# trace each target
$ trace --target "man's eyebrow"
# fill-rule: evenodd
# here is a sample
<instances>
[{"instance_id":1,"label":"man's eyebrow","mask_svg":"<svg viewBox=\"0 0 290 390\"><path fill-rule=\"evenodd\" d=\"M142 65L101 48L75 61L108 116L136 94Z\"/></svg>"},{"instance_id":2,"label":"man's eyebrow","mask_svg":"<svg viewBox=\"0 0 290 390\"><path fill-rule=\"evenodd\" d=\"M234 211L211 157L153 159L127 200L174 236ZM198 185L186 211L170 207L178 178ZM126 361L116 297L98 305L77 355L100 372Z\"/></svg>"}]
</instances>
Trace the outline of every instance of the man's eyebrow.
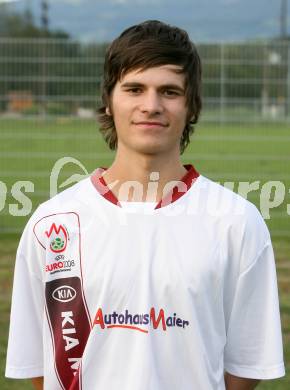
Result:
<instances>
[{"instance_id":1,"label":"man's eyebrow","mask_svg":"<svg viewBox=\"0 0 290 390\"><path fill-rule=\"evenodd\" d=\"M122 88L133 87L144 87L144 84L137 82L126 82L122 84L121 85Z\"/></svg>"},{"instance_id":2,"label":"man's eyebrow","mask_svg":"<svg viewBox=\"0 0 290 390\"><path fill-rule=\"evenodd\" d=\"M176 84L171 83L169 84L163 84L158 87L158 89L171 89L176 90L182 93L186 92L185 91L184 88L183 88ZM126 82L122 84L121 83L121 88L139 88L137 87L143 88L147 86L139 82Z\"/></svg>"},{"instance_id":3,"label":"man's eyebrow","mask_svg":"<svg viewBox=\"0 0 290 390\"><path fill-rule=\"evenodd\" d=\"M183 93L185 92L184 88L176 84L170 83L172 84L165 84L160 86L161 89L170 89L177 90Z\"/></svg>"}]
</instances>

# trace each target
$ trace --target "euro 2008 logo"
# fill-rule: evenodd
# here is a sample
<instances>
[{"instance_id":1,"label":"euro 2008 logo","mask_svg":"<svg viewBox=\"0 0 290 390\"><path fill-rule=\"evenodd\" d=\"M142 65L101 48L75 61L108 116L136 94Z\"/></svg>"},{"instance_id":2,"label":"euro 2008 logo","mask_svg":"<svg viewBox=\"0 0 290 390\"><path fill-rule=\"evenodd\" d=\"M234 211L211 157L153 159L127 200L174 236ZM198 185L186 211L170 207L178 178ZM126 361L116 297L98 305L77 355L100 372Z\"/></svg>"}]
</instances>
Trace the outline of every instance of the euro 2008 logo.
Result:
<instances>
[{"instance_id":1,"label":"euro 2008 logo","mask_svg":"<svg viewBox=\"0 0 290 390\"><path fill-rule=\"evenodd\" d=\"M45 232L47 237L50 239L50 247L51 251L55 253L59 253L63 252L66 248L67 247L68 235L66 230L64 226L59 224L58 228L55 223L53 223L50 228L50 230Z\"/></svg>"}]
</instances>

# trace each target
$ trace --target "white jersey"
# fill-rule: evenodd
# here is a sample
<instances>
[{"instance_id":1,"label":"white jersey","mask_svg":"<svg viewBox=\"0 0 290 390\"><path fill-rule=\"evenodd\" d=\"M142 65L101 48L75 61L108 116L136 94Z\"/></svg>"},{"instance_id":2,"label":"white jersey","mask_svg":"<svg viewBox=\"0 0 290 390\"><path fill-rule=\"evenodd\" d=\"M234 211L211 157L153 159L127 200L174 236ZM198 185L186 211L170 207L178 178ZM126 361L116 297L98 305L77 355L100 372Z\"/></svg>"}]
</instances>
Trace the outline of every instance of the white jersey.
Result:
<instances>
[{"instance_id":1,"label":"white jersey","mask_svg":"<svg viewBox=\"0 0 290 390\"><path fill-rule=\"evenodd\" d=\"M135 203L120 203L107 188L99 170L93 176L82 181L41 205L31 218L25 229L18 249L14 281L6 376L16 378L44 377L44 389L125 390L225 390L224 371L240 377L270 379L284 376L281 329L275 265L269 233L263 220L255 206L234 193L196 173L193 167L187 167L188 172L183 181L185 188L184 192L173 189L173 198L157 204Z\"/></svg>"}]
</instances>

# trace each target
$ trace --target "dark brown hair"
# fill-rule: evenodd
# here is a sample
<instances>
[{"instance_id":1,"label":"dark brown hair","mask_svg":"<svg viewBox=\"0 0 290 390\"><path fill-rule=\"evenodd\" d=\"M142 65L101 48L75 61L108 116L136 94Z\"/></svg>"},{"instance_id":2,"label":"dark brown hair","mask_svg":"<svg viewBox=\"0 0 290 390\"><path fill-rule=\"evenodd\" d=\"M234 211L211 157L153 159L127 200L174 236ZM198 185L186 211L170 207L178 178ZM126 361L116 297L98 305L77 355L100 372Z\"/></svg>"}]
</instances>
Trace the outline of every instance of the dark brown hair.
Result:
<instances>
[{"instance_id":1,"label":"dark brown hair","mask_svg":"<svg viewBox=\"0 0 290 390\"><path fill-rule=\"evenodd\" d=\"M120 36L113 41L106 51L104 67L102 98L102 105L98 110L98 120L100 124L100 130L110 149L115 150L117 147L117 136L113 118L112 116L106 114L106 107L110 107L110 100L111 94L116 83L128 72L137 69L145 70L149 68L159 66L171 64L176 65L181 67L181 73L185 74L185 84L186 102L188 109L188 113L186 125L181 138L180 147L180 153L182 154L190 141L190 136L194 130L193 126L198 120L202 105L201 98L201 62L197 51L194 45L190 40L187 32L177 27L169 25L159 21L149 20L126 29Z\"/></svg>"}]
</instances>

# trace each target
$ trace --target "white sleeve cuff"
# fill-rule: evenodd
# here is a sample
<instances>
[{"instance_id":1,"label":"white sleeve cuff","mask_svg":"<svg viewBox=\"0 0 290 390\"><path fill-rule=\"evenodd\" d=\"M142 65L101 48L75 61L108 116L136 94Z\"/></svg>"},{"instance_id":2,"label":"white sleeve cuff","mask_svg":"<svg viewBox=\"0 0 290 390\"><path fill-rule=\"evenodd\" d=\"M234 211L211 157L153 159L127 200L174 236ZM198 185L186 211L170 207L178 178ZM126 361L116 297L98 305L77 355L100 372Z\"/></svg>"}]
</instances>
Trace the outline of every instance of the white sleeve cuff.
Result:
<instances>
[{"instance_id":1,"label":"white sleeve cuff","mask_svg":"<svg viewBox=\"0 0 290 390\"><path fill-rule=\"evenodd\" d=\"M283 363L273 366L265 368L266 367L260 367L244 366L226 363L225 363L224 367L226 372L235 376L245 378L252 379L256 379L267 380L279 378L285 376L285 368Z\"/></svg>"},{"instance_id":2,"label":"white sleeve cuff","mask_svg":"<svg viewBox=\"0 0 290 390\"><path fill-rule=\"evenodd\" d=\"M10 366L6 366L6 370L5 375L7 378L20 379L25 379L39 377L43 376L43 367L41 366L34 366L19 368L14 367Z\"/></svg>"}]
</instances>

